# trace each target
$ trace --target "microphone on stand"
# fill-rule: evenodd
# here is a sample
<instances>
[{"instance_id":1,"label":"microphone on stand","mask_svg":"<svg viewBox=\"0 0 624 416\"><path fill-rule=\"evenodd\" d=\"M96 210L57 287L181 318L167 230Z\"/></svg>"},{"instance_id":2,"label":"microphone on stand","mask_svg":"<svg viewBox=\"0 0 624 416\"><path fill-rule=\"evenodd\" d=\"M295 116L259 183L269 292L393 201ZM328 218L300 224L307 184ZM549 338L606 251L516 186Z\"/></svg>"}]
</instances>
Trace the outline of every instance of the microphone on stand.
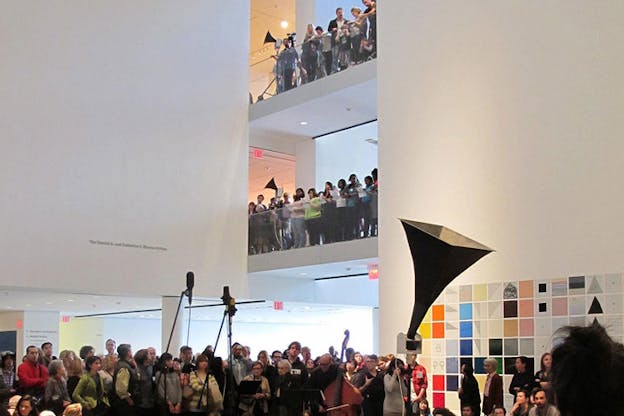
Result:
<instances>
[{"instance_id":1,"label":"microphone on stand","mask_svg":"<svg viewBox=\"0 0 624 416\"><path fill-rule=\"evenodd\" d=\"M194 286L194 274L192 271L188 271L186 275L186 287L187 285L186 291L187 297L188 295L189 305L193 304L192 303L192 293Z\"/></svg>"}]
</instances>

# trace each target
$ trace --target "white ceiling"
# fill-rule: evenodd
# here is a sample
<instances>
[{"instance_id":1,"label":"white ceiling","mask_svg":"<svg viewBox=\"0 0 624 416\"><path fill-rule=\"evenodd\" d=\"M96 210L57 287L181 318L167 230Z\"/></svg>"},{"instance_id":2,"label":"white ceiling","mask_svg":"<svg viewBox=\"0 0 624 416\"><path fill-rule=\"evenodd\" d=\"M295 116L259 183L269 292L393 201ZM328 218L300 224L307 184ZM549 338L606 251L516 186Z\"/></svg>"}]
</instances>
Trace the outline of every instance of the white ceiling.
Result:
<instances>
[{"instance_id":1,"label":"white ceiling","mask_svg":"<svg viewBox=\"0 0 624 416\"><path fill-rule=\"evenodd\" d=\"M157 297L132 297L86 294L82 293L58 293L17 289L4 287L0 289L0 312L27 311L57 312L72 319L95 314L105 314L109 317L124 319L161 319L161 299ZM345 309L345 305L335 305L295 302L284 302L282 310L274 310L273 300L256 299L260 302L246 304L250 299L237 299L237 321L242 322L285 323L304 322L316 322L319 313L331 313ZM224 309L220 299L198 298L193 300L193 309L191 314L192 320L218 320L222 318ZM361 308L357 306L348 306L348 308ZM117 314L120 312L133 312L129 313ZM188 302L184 298L184 306Z\"/></svg>"},{"instance_id":2,"label":"white ceiling","mask_svg":"<svg viewBox=\"0 0 624 416\"><path fill-rule=\"evenodd\" d=\"M260 278L265 277L272 277L294 279L315 279L368 273L368 264L377 264L377 258L366 258L356 260L321 264L271 270L267 271L254 272L249 274L250 277Z\"/></svg>"},{"instance_id":3,"label":"white ceiling","mask_svg":"<svg viewBox=\"0 0 624 416\"><path fill-rule=\"evenodd\" d=\"M254 104L250 108L250 141L253 145L255 136L270 136L281 139L299 140L303 136L314 137L377 119L377 97L376 62L374 60L332 75ZM301 122L308 123L303 126Z\"/></svg>"}]
</instances>

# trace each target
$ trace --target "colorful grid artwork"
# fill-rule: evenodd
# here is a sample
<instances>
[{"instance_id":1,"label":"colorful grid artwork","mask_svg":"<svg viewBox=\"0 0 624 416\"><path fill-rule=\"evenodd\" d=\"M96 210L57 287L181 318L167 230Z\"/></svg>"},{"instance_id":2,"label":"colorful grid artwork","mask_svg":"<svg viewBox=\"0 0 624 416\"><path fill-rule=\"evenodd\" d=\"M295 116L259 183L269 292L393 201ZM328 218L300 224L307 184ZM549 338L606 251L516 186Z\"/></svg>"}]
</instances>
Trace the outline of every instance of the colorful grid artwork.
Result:
<instances>
[{"instance_id":1,"label":"colorful grid artwork","mask_svg":"<svg viewBox=\"0 0 624 416\"><path fill-rule=\"evenodd\" d=\"M533 292L534 282L529 280L524 280L526 281L520 281L519 284L519 297L522 298L532 298L533 296Z\"/></svg>"},{"instance_id":2,"label":"colorful grid artwork","mask_svg":"<svg viewBox=\"0 0 624 416\"><path fill-rule=\"evenodd\" d=\"M445 311L444 305L433 305L432 310L432 320L435 321L444 321L444 309Z\"/></svg>"},{"instance_id":3,"label":"colorful grid artwork","mask_svg":"<svg viewBox=\"0 0 624 416\"><path fill-rule=\"evenodd\" d=\"M473 308L471 303L462 303L464 304L460 304L459 314L460 318L460 320L472 320L473 318Z\"/></svg>"},{"instance_id":4,"label":"colorful grid artwork","mask_svg":"<svg viewBox=\"0 0 624 416\"><path fill-rule=\"evenodd\" d=\"M485 382L484 360L489 356L498 361L497 372L502 375L506 391L515 370L514 362L518 355L528 356L533 369L543 353L550 350L557 339L552 335L562 326L591 323L595 319L606 326L611 336L619 342L624 342L624 274L608 274L561 277L549 279L509 281L493 283L455 286L445 289L436 302L429 310L418 331L423 338L423 351L418 360L427 368L431 375L431 404L436 407L448 407L457 414L461 414L457 396L462 364L472 364L482 392ZM505 404L511 406L512 395L505 394Z\"/></svg>"}]
</instances>

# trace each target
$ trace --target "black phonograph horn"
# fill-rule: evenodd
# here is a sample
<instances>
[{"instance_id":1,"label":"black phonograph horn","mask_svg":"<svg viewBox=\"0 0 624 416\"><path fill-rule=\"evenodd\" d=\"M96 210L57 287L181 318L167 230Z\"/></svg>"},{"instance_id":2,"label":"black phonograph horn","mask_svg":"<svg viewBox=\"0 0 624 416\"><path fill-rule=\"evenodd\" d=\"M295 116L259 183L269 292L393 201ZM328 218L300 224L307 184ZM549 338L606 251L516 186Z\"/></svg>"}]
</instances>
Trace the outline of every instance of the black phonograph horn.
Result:
<instances>
[{"instance_id":1,"label":"black phonograph horn","mask_svg":"<svg viewBox=\"0 0 624 416\"><path fill-rule=\"evenodd\" d=\"M427 311L450 282L484 256L488 254L493 250L444 226L408 220L401 219L408 241L414 265L415 281L415 300L409 328L407 335L408 349L415 349L413 342L418 329Z\"/></svg>"}]
</instances>

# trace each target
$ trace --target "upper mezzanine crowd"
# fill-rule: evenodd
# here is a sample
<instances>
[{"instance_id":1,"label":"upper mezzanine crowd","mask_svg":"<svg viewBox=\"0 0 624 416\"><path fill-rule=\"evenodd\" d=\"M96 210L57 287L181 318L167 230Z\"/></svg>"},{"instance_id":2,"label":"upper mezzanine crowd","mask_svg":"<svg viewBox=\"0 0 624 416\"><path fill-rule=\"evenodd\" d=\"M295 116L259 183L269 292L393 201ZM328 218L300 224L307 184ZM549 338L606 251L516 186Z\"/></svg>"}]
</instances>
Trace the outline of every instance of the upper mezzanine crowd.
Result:
<instances>
[{"instance_id":1,"label":"upper mezzanine crowd","mask_svg":"<svg viewBox=\"0 0 624 416\"><path fill-rule=\"evenodd\" d=\"M350 20L346 18L342 7L336 8L336 17L329 22L326 30L321 26L307 25L306 32L300 47L294 46L295 40L293 36L277 41L274 70L276 87L276 94L290 90L296 87L344 70L350 67L375 58L377 53L377 35L376 12L377 2L370 0L362 0L363 9L356 6L350 8ZM257 98L261 101L264 97L264 93Z\"/></svg>"}]
</instances>

